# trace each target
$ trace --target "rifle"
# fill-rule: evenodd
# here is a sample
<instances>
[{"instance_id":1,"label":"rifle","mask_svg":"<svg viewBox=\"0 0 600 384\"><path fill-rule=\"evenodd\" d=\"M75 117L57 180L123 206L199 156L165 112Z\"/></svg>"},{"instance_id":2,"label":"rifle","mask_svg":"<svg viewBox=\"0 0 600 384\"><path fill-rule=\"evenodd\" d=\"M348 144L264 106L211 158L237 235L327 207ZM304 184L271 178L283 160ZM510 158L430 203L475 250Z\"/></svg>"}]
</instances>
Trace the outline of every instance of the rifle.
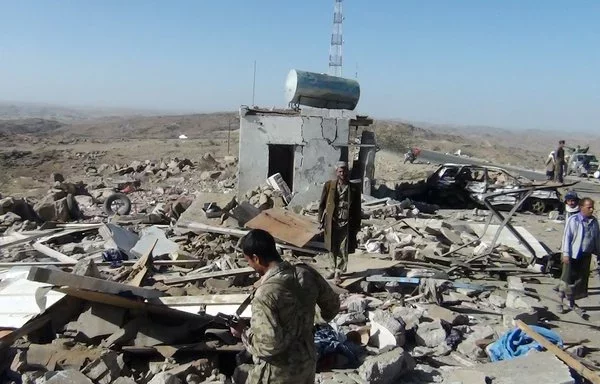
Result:
<instances>
[{"instance_id":1,"label":"rifle","mask_svg":"<svg viewBox=\"0 0 600 384\"><path fill-rule=\"evenodd\" d=\"M229 328L237 326L239 322L241 314L243 313L250 304L254 296L255 289L241 304L236 311L234 315L229 315L219 312L214 318L217 323L223 324Z\"/></svg>"}]
</instances>

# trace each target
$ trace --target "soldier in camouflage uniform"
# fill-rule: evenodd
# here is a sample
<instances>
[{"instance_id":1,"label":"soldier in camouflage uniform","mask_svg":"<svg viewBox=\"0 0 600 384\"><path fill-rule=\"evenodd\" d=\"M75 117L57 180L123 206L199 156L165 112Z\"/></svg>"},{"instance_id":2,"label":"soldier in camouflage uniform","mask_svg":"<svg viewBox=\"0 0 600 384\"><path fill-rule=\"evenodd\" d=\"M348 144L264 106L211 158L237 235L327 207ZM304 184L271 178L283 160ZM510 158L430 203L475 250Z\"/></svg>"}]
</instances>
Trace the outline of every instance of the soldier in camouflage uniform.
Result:
<instances>
[{"instance_id":1,"label":"soldier in camouflage uniform","mask_svg":"<svg viewBox=\"0 0 600 384\"><path fill-rule=\"evenodd\" d=\"M260 284L255 293L252 302L252 318L249 328L243 321L231 330L233 334L241 338L246 349L252 354L255 365L248 378L249 384L313 384L316 370L316 354L313 335L313 330L316 304L320 309L322 318L329 322L339 311L339 298L326 281L313 269L303 264L295 266L281 259L275 247L275 242L271 235L261 230L252 230L241 242L243 253L250 266L262 276Z\"/></svg>"}]
</instances>

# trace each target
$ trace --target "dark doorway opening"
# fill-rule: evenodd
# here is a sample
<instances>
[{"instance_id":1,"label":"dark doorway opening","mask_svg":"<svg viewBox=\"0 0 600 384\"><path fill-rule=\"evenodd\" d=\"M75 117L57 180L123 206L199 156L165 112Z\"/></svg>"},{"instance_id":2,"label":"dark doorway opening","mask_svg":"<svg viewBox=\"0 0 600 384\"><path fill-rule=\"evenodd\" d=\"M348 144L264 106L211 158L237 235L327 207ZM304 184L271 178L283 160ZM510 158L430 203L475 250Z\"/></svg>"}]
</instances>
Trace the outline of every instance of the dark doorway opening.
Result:
<instances>
[{"instance_id":1,"label":"dark doorway opening","mask_svg":"<svg viewBox=\"0 0 600 384\"><path fill-rule=\"evenodd\" d=\"M295 145L279 145L271 144L268 146L269 150L269 165L267 178L277 173L279 173L290 189L293 190L294 162Z\"/></svg>"}]
</instances>

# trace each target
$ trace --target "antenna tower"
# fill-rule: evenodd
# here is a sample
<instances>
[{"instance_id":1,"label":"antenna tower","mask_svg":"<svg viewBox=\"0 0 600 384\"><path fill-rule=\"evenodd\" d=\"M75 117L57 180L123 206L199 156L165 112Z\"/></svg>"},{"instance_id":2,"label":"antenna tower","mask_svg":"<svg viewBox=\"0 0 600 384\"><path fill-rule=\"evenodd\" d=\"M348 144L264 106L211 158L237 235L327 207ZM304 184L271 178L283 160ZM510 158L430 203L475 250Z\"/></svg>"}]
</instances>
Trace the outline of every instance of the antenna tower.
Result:
<instances>
[{"instance_id":1,"label":"antenna tower","mask_svg":"<svg viewBox=\"0 0 600 384\"><path fill-rule=\"evenodd\" d=\"M334 0L333 32L332 31L329 58L329 75L341 77L342 75L342 47L343 43L342 32L343 15L342 10L342 0Z\"/></svg>"}]
</instances>

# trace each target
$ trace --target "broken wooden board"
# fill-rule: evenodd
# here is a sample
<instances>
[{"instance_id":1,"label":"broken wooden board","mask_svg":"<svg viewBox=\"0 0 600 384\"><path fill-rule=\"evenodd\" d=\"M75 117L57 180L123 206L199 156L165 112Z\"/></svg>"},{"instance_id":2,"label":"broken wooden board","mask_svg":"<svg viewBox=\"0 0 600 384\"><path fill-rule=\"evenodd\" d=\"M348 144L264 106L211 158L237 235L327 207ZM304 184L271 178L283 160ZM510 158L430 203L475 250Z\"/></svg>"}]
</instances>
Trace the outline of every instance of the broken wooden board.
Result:
<instances>
[{"instance_id":1,"label":"broken wooden board","mask_svg":"<svg viewBox=\"0 0 600 384\"><path fill-rule=\"evenodd\" d=\"M32 247L37 251L45 255L61 262L77 262L78 260L73 258L53 249L46 245L41 242L32 243Z\"/></svg>"},{"instance_id":2,"label":"broken wooden board","mask_svg":"<svg viewBox=\"0 0 600 384\"><path fill-rule=\"evenodd\" d=\"M98 292L84 290L67 287L61 288L54 288L55 291L63 293L70 296L88 301L110 305L122 308L141 310L153 313L171 316L176 316L184 318L203 319L205 318L200 315L184 311L180 311L161 304L155 304L127 298L115 295Z\"/></svg>"},{"instance_id":3,"label":"broken wooden board","mask_svg":"<svg viewBox=\"0 0 600 384\"><path fill-rule=\"evenodd\" d=\"M168 306L204 305L215 304L241 304L248 298L249 294L217 294L213 295L182 296L166 296L150 300L149 303L162 304Z\"/></svg>"},{"instance_id":4,"label":"broken wooden board","mask_svg":"<svg viewBox=\"0 0 600 384\"><path fill-rule=\"evenodd\" d=\"M163 349L172 349L174 355L174 352L228 352L226 353L235 352L240 352L244 350L244 346L241 342L234 345L228 345L224 344L220 341L209 341L192 344L166 346L143 347L131 346L122 346L121 350L128 353L137 354L156 354L158 353L163 354Z\"/></svg>"},{"instance_id":5,"label":"broken wooden board","mask_svg":"<svg viewBox=\"0 0 600 384\"><path fill-rule=\"evenodd\" d=\"M316 235L320 232L316 223L302 216L281 208L273 208L263 212L259 215L246 223L246 227L254 229L261 229L266 231L276 238L298 247L303 247Z\"/></svg>"},{"instance_id":6,"label":"broken wooden board","mask_svg":"<svg viewBox=\"0 0 600 384\"><path fill-rule=\"evenodd\" d=\"M159 239L157 238L149 248L147 252L138 260L136 262L132 268L132 277L128 284L133 286L140 287L142 282L146 275L148 271L152 269L153 260L152 255L154 249Z\"/></svg>"},{"instance_id":7,"label":"broken wooden board","mask_svg":"<svg viewBox=\"0 0 600 384\"><path fill-rule=\"evenodd\" d=\"M195 281L204 280L210 278L219 278L224 277L241 275L255 273L254 269L250 267L240 268L221 271L211 272L196 274L191 274L181 277L165 279L163 282L165 284L174 284L185 283Z\"/></svg>"},{"instance_id":8,"label":"broken wooden board","mask_svg":"<svg viewBox=\"0 0 600 384\"><path fill-rule=\"evenodd\" d=\"M507 228L503 228L497 241L496 246L501 244L512 249L530 259L534 257L528 249L523 245L519 241ZM537 258L540 258L552 253L552 251L543 246L527 229L521 226L514 226L515 230L520 233L523 238L528 242L536 253ZM491 246L491 244L497 231L498 231L499 225L489 225L487 230L484 234L485 224L470 224L470 226L477 235L477 236L481 237L481 241Z\"/></svg>"},{"instance_id":9,"label":"broken wooden board","mask_svg":"<svg viewBox=\"0 0 600 384\"><path fill-rule=\"evenodd\" d=\"M80 276L58 270L54 270L40 267L32 267L27 277L27 280L50 284L56 286L67 286L72 288L81 289L117 295L132 295L148 299L163 296L162 292L153 289L141 288L91 277Z\"/></svg>"}]
</instances>

